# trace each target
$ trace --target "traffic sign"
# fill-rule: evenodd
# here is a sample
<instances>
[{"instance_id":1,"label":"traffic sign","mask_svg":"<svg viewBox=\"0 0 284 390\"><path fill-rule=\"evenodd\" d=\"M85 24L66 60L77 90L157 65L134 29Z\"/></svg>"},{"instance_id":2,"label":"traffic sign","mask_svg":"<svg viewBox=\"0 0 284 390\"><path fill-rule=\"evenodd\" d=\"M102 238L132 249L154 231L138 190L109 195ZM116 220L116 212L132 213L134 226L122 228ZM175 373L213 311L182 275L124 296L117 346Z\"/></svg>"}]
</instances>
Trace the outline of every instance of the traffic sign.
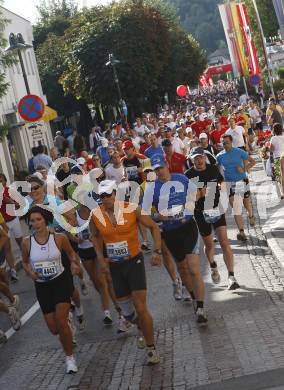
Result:
<instances>
[{"instance_id":1,"label":"traffic sign","mask_svg":"<svg viewBox=\"0 0 284 390\"><path fill-rule=\"evenodd\" d=\"M261 77L257 74L253 75L250 78L250 83L252 86L256 86L260 84L261 80Z\"/></svg>"},{"instance_id":2,"label":"traffic sign","mask_svg":"<svg viewBox=\"0 0 284 390\"><path fill-rule=\"evenodd\" d=\"M37 121L41 119L44 113L44 103L40 97L36 95L28 94L30 95L25 95L20 101L18 105L18 112L22 119L28 122L33 122Z\"/></svg>"}]
</instances>

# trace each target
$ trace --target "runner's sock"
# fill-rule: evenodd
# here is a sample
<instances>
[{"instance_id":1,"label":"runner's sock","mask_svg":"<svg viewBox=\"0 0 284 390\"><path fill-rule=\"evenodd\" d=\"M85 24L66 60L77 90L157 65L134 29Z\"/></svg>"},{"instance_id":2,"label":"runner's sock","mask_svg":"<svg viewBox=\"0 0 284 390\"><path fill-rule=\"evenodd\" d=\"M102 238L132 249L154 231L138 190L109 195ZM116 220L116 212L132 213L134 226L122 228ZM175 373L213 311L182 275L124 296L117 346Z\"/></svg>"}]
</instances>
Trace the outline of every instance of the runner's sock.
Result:
<instances>
[{"instance_id":1,"label":"runner's sock","mask_svg":"<svg viewBox=\"0 0 284 390\"><path fill-rule=\"evenodd\" d=\"M228 273L230 278L231 275L232 276L234 276L234 272L230 272Z\"/></svg>"},{"instance_id":2,"label":"runner's sock","mask_svg":"<svg viewBox=\"0 0 284 390\"><path fill-rule=\"evenodd\" d=\"M204 302L202 301L198 301L196 302L197 304L197 308L203 308L204 306Z\"/></svg>"},{"instance_id":3,"label":"runner's sock","mask_svg":"<svg viewBox=\"0 0 284 390\"><path fill-rule=\"evenodd\" d=\"M195 300L195 295L193 291L190 291L189 293L192 299Z\"/></svg>"}]
</instances>

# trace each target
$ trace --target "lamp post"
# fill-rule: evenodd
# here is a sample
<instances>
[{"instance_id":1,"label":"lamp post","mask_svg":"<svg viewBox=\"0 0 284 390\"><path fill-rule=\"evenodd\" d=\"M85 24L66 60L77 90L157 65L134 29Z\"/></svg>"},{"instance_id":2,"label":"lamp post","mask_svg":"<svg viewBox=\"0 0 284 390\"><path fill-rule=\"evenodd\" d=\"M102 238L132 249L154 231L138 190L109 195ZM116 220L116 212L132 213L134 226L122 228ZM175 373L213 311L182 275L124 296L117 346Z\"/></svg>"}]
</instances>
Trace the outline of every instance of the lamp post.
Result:
<instances>
[{"instance_id":1,"label":"lamp post","mask_svg":"<svg viewBox=\"0 0 284 390\"><path fill-rule=\"evenodd\" d=\"M109 55L109 61L104 65L109 66L111 66L113 70L113 73L114 79L117 89L119 100L119 104L121 111L121 113L125 115L126 118L127 116L127 107L125 102L122 98L122 96L119 81L118 74L116 69L116 65L120 63L120 61L116 59L114 55L111 52Z\"/></svg>"},{"instance_id":2,"label":"lamp post","mask_svg":"<svg viewBox=\"0 0 284 390\"><path fill-rule=\"evenodd\" d=\"M13 51L17 51L23 76L27 94L30 94L30 90L28 82L27 75L25 69L22 55L22 51L33 47L32 45L28 44L26 44L23 37L21 33L18 33L16 36L14 33L10 33L9 36L9 45L5 50L6 52Z\"/></svg>"}]
</instances>

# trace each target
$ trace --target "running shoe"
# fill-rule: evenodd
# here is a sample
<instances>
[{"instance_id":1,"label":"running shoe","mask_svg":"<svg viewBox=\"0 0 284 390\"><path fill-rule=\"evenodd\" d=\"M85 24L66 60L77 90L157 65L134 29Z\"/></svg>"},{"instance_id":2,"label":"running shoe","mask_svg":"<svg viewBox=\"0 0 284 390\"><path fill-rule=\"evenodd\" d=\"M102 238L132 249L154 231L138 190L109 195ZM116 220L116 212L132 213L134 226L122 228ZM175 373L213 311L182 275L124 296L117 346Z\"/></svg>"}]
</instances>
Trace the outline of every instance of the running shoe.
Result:
<instances>
[{"instance_id":1,"label":"running shoe","mask_svg":"<svg viewBox=\"0 0 284 390\"><path fill-rule=\"evenodd\" d=\"M86 325L86 321L84 315L79 315L81 316L77 316L77 321L79 326L79 330L82 331L84 330Z\"/></svg>"},{"instance_id":2,"label":"running shoe","mask_svg":"<svg viewBox=\"0 0 284 390\"><path fill-rule=\"evenodd\" d=\"M17 331L21 328L21 322L19 314L16 308L12 306L8 306L8 315L12 325L13 329Z\"/></svg>"},{"instance_id":3,"label":"running shoe","mask_svg":"<svg viewBox=\"0 0 284 390\"><path fill-rule=\"evenodd\" d=\"M206 325L208 321L207 316L206 318L205 312L203 308L197 308L196 313L196 320L198 324L202 326L202 325Z\"/></svg>"},{"instance_id":4,"label":"running shoe","mask_svg":"<svg viewBox=\"0 0 284 390\"><path fill-rule=\"evenodd\" d=\"M182 297L183 301L190 302L192 301L191 297L186 287L184 286L182 286Z\"/></svg>"},{"instance_id":5,"label":"running shoe","mask_svg":"<svg viewBox=\"0 0 284 390\"><path fill-rule=\"evenodd\" d=\"M228 281L228 290L235 290L239 288L240 288L240 286L237 281L235 277L233 276L229 276Z\"/></svg>"},{"instance_id":6,"label":"running shoe","mask_svg":"<svg viewBox=\"0 0 284 390\"><path fill-rule=\"evenodd\" d=\"M137 340L137 347L140 349L144 349L146 347L146 343L144 338L142 335L138 337Z\"/></svg>"},{"instance_id":7,"label":"running shoe","mask_svg":"<svg viewBox=\"0 0 284 390\"><path fill-rule=\"evenodd\" d=\"M250 218L249 216L249 223L251 227L254 227L256 223L255 216L251 216Z\"/></svg>"},{"instance_id":8,"label":"running shoe","mask_svg":"<svg viewBox=\"0 0 284 390\"><path fill-rule=\"evenodd\" d=\"M6 343L8 339L7 338L7 337L3 331L1 329L0 332L0 344L2 344Z\"/></svg>"},{"instance_id":9,"label":"running shoe","mask_svg":"<svg viewBox=\"0 0 284 390\"><path fill-rule=\"evenodd\" d=\"M215 268L211 268L211 278L214 284L219 284L221 279L219 272L217 267Z\"/></svg>"},{"instance_id":10,"label":"running shoe","mask_svg":"<svg viewBox=\"0 0 284 390\"><path fill-rule=\"evenodd\" d=\"M20 304L20 300L18 295L14 295L14 301L13 303L9 303L10 308L11 307L14 307L18 312L19 310Z\"/></svg>"},{"instance_id":11,"label":"running shoe","mask_svg":"<svg viewBox=\"0 0 284 390\"><path fill-rule=\"evenodd\" d=\"M123 316L120 316L119 319L119 324L118 328L117 333L124 333L128 331L132 328L133 324L125 319Z\"/></svg>"},{"instance_id":12,"label":"running shoe","mask_svg":"<svg viewBox=\"0 0 284 390\"><path fill-rule=\"evenodd\" d=\"M106 310L104 313L104 317L103 321L104 325L109 326L113 324L113 322L110 312Z\"/></svg>"},{"instance_id":13,"label":"running shoe","mask_svg":"<svg viewBox=\"0 0 284 390\"><path fill-rule=\"evenodd\" d=\"M173 284L173 295L175 300L180 301L182 298L182 284L180 279L176 279L175 283L174 281Z\"/></svg>"},{"instance_id":14,"label":"running shoe","mask_svg":"<svg viewBox=\"0 0 284 390\"><path fill-rule=\"evenodd\" d=\"M83 281L84 282L80 282L80 286L81 292L83 296L87 296L88 294L88 288L85 282Z\"/></svg>"},{"instance_id":15,"label":"running shoe","mask_svg":"<svg viewBox=\"0 0 284 390\"><path fill-rule=\"evenodd\" d=\"M68 325L69 324L72 335L72 341L73 345L76 345L77 344L76 335L76 329L73 318L73 315L71 311L69 311L68 321Z\"/></svg>"},{"instance_id":16,"label":"running shoe","mask_svg":"<svg viewBox=\"0 0 284 390\"><path fill-rule=\"evenodd\" d=\"M12 282L17 282L19 279L17 275L17 273L15 269L10 269L10 277Z\"/></svg>"},{"instance_id":17,"label":"running shoe","mask_svg":"<svg viewBox=\"0 0 284 390\"><path fill-rule=\"evenodd\" d=\"M151 249L148 242L147 241L143 241L141 245L141 249L144 251L148 252L152 250Z\"/></svg>"},{"instance_id":18,"label":"running shoe","mask_svg":"<svg viewBox=\"0 0 284 390\"><path fill-rule=\"evenodd\" d=\"M156 347L147 347L147 364L150 365L154 365L159 363L160 362L160 358L155 348Z\"/></svg>"},{"instance_id":19,"label":"running shoe","mask_svg":"<svg viewBox=\"0 0 284 390\"><path fill-rule=\"evenodd\" d=\"M244 242L245 241L247 241L247 237L245 233L243 232L245 231L242 231L237 234L237 239Z\"/></svg>"},{"instance_id":20,"label":"running shoe","mask_svg":"<svg viewBox=\"0 0 284 390\"><path fill-rule=\"evenodd\" d=\"M74 357L72 356L66 356L66 373L69 374L77 373L78 372L78 368Z\"/></svg>"},{"instance_id":21,"label":"running shoe","mask_svg":"<svg viewBox=\"0 0 284 390\"><path fill-rule=\"evenodd\" d=\"M217 237L214 236L213 241L215 243L219 242L218 241Z\"/></svg>"}]
</instances>

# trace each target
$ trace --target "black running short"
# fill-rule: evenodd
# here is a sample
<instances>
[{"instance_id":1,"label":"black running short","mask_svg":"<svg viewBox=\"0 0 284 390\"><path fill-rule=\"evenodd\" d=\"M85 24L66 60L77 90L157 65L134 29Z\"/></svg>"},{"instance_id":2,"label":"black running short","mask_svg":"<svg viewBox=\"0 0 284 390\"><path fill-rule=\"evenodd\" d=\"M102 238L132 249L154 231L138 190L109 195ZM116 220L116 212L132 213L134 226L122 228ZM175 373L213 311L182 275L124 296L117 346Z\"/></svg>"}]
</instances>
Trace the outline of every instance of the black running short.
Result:
<instances>
[{"instance_id":1,"label":"black running short","mask_svg":"<svg viewBox=\"0 0 284 390\"><path fill-rule=\"evenodd\" d=\"M222 214L218 220L219 221L217 221L213 223L209 223L206 221L202 211L195 211L195 215L194 213L195 218L200 234L202 237L206 237L212 234L212 228L216 229L222 226L227 226L226 221L225 214Z\"/></svg>"},{"instance_id":2,"label":"black running short","mask_svg":"<svg viewBox=\"0 0 284 390\"><path fill-rule=\"evenodd\" d=\"M78 254L82 262L90 260L94 260L96 257L96 253L94 247L89 247L91 248L78 248Z\"/></svg>"},{"instance_id":3,"label":"black running short","mask_svg":"<svg viewBox=\"0 0 284 390\"><path fill-rule=\"evenodd\" d=\"M248 179L244 179L243 182L244 183L243 188L244 191L240 192L240 196L242 193L243 197L244 198L249 198L251 194L250 191L249 181ZM236 193L236 189L237 185L238 182L234 183L230 183L230 190L229 197L233 197Z\"/></svg>"},{"instance_id":4,"label":"black running short","mask_svg":"<svg viewBox=\"0 0 284 390\"><path fill-rule=\"evenodd\" d=\"M70 261L66 253L67 252L62 251L62 258L61 256L63 266L66 273L69 279L69 281L73 288L72 290L72 294L73 294L74 288L73 276L71 270L71 266Z\"/></svg>"},{"instance_id":5,"label":"black running short","mask_svg":"<svg viewBox=\"0 0 284 390\"><path fill-rule=\"evenodd\" d=\"M185 259L186 255L195 254L199 254L199 234L198 230L197 225L194 219L191 219L190 221L184 224L180 227L176 229L162 232L162 236L169 250L176 261L177 262L181 262Z\"/></svg>"},{"instance_id":6,"label":"black running short","mask_svg":"<svg viewBox=\"0 0 284 390\"><path fill-rule=\"evenodd\" d=\"M70 277L65 270L61 275L54 279L50 281L44 282L35 282L36 295L43 314L55 313L56 309L56 305L62 303L71 303L71 299L73 292L74 288L73 283L71 283Z\"/></svg>"},{"instance_id":7,"label":"black running short","mask_svg":"<svg viewBox=\"0 0 284 390\"><path fill-rule=\"evenodd\" d=\"M129 260L117 263L110 263L110 271L114 288L115 294L117 298L121 298L129 296L132 292L147 289L145 267L142 253Z\"/></svg>"}]
</instances>

